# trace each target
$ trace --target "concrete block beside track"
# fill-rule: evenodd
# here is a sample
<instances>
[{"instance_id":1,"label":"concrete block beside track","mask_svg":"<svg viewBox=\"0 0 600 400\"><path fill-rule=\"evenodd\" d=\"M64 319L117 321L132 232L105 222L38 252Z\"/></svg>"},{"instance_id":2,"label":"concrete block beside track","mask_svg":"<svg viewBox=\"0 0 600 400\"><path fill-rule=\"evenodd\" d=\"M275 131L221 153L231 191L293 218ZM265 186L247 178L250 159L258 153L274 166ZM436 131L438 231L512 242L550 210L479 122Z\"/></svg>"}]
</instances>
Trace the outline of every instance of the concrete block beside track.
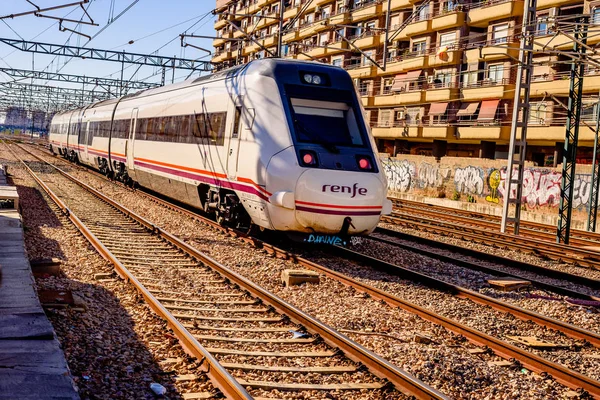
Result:
<instances>
[{"instance_id":1,"label":"concrete block beside track","mask_svg":"<svg viewBox=\"0 0 600 400\"><path fill-rule=\"evenodd\" d=\"M34 280L24 246L24 235L19 213L15 210L0 210L0 399L79 399L64 356L53 329L42 308L37 296Z\"/></svg>"}]
</instances>

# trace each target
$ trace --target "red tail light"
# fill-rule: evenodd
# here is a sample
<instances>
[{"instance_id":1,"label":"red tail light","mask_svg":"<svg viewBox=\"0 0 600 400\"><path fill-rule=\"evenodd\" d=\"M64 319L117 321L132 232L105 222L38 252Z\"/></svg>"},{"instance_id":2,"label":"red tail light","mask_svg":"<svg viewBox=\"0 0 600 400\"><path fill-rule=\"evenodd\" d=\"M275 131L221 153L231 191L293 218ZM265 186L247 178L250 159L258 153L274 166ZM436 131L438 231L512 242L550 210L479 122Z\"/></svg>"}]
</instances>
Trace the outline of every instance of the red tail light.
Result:
<instances>
[{"instance_id":1,"label":"red tail light","mask_svg":"<svg viewBox=\"0 0 600 400\"><path fill-rule=\"evenodd\" d=\"M373 170L373 164L371 158L367 156L360 156L360 155L356 157L359 169L366 171L370 171Z\"/></svg>"},{"instance_id":2,"label":"red tail light","mask_svg":"<svg viewBox=\"0 0 600 400\"><path fill-rule=\"evenodd\" d=\"M310 167L316 167L318 166L318 162L317 155L312 151L304 150L300 152L300 153L302 164L303 166Z\"/></svg>"}]
</instances>

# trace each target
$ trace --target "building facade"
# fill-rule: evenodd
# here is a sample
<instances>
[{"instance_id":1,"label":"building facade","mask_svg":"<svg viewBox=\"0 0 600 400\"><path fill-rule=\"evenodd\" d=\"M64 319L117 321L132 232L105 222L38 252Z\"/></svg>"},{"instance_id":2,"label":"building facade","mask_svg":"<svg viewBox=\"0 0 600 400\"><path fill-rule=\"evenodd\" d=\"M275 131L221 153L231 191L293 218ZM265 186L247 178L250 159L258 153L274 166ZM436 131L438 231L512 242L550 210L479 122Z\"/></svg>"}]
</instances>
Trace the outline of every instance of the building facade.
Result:
<instances>
[{"instance_id":1,"label":"building facade","mask_svg":"<svg viewBox=\"0 0 600 400\"><path fill-rule=\"evenodd\" d=\"M506 158L508 147L515 90L524 2L509 0L432 0L425 3L421 0L286 0L284 4L283 17L282 56L323 62L346 68L354 80L380 151L391 154L411 154L492 158ZM562 160L562 149L565 136L573 43L574 16L585 14L590 17L587 42L590 49L600 42L600 24L600 1L576 0L537 0L536 34L528 132L528 159L539 165L554 165ZM276 52L279 32L280 0L217 0L213 62L220 69L268 56L266 49ZM600 64L585 63L584 97L579 138L578 162L591 162L600 87Z\"/></svg>"}]
</instances>

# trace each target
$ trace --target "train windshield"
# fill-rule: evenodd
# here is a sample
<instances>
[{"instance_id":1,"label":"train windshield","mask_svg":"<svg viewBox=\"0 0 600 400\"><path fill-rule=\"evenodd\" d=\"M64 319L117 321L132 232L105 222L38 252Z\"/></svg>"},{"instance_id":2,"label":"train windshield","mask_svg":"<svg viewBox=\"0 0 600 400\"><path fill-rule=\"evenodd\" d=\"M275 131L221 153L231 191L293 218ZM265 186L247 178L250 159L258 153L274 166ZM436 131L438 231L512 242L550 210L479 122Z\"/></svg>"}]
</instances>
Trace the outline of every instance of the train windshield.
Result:
<instances>
[{"instance_id":1,"label":"train windshield","mask_svg":"<svg viewBox=\"0 0 600 400\"><path fill-rule=\"evenodd\" d=\"M292 98L291 100L294 114L294 122L296 126L296 136L298 141L305 143L317 142L325 144L347 146L362 146L363 142L354 111L349 104L338 102L320 101L316 101L304 99Z\"/></svg>"},{"instance_id":2,"label":"train windshield","mask_svg":"<svg viewBox=\"0 0 600 400\"><path fill-rule=\"evenodd\" d=\"M310 143L319 144L331 151L337 152L336 146L365 147L365 141L355 110L350 102L340 101L347 98L351 101L352 97L332 93L326 95L315 88L309 97L304 92L299 96L295 93L290 93L290 103L296 141L302 143ZM330 92L338 92L330 88Z\"/></svg>"}]
</instances>

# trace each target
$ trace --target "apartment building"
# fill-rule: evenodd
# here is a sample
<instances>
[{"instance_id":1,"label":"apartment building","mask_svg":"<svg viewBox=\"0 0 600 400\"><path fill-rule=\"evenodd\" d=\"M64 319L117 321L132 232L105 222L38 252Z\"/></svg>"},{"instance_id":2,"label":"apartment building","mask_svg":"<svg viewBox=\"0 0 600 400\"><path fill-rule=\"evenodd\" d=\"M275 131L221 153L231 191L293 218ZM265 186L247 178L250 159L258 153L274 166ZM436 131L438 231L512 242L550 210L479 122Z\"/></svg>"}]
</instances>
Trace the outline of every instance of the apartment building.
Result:
<instances>
[{"instance_id":1,"label":"apartment building","mask_svg":"<svg viewBox=\"0 0 600 400\"><path fill-rule=\"evenodd\" d=\"M491 158L505 158L507 154L517 71L518 51L524 6L523 0L432 0L423 5L423 0L286 0L284 4L281 56L327 63L345 68L354 80L380 151L395 155L401 153ZM576 0L538 0L533 79L531 87L531 112L528 129L528 159L542 165L553 165L562 158L570 80L573 17L586 13L590 17L588 45L592 47L600 42L600 1ZM219 69L265 57L277 49L281 0L217 0L215 52L213 60ZM578 161L591 163L600 79L600 65L589 63L585 67L584 99ZM385 54L386 25L388 42ZM244 33L255 39L250 41Z\"/></svg>"}]
</instances>

